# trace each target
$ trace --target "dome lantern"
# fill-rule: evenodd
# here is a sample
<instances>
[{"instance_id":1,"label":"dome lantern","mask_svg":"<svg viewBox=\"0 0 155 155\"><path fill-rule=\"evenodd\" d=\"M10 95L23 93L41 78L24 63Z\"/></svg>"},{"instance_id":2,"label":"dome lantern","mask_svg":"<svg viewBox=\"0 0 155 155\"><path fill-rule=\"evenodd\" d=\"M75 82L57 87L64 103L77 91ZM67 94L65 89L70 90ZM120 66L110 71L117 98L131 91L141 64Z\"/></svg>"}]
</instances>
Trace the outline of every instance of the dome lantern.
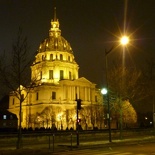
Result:
<instances>
[{"instance_id":1,"label":"dome lantern","mask_svg":"<svg viewBox=\"0 0 155 155\"><path fill-rule=\"evenodd\" d=\"M40 45L40 47L38 51L40 53L48 51L55 51L68 52L73 54L73 52L69 42L61 36L61 30L59 28L59 22L56 16L56 8L54 8L54 17L52 21L51 19L51 27L49 31L49 37L45 39L44 40Z\"/></svg>"},{"instance_id":2,"label":"dome lantern","mask_svg":"<svg viewBox=\"0 0 155 155\"><path fill-rule=\"evenodd\" d=\"M53 36L57 37L61 35L61 30L59 28L59 22L57 18L56 17L56 6L54 9L54 20L51 21L51 29L49 31L49 36Z\"/></svg>"}]
</instances>

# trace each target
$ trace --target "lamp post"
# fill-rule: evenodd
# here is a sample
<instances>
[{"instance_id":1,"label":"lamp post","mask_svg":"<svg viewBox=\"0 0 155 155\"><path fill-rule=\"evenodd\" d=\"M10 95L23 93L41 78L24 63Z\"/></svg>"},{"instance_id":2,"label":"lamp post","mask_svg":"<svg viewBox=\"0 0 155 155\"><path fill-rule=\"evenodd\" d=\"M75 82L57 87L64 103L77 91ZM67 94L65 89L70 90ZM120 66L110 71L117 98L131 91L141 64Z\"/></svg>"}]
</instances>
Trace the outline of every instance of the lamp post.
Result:
<instances>
[{"instance_id":1,"label":"lamp post","mask_svg":"<svg viewBox=\"0 0 155 155\"><path fill-rule=\"evenodd\" d=\"M111 129L110 114L110 110L109 95L109 89L108 78L108 74L107 73L108 69L107 66L108 68L107 64L108 66L107 61L107 56L113 49L113 47L108 51L105 50L105 70L106 74L105 72L106 76L106 88L108 89L103 88L101 91L101 92L104 96L106 93L107 97L107 101L108 111L107 113L108 123L109 139L109 142L112 142L111 135Z\"/></svg>"},{"instance_id":2,"label":"lamp post","mask_svg":"<svg viewBox=\"0 0 155 155\"><path fill-rule=\"evenodd\" d=\"M122 45L122 50L123 54L122 59L122 71L121 86L121 90L119 91L123 92L124 90L125 79L123 77L125 69L125 52L126 46L129 42L129 38L127 36L123 36L120 40L120 44ZM119 95L119 100L121 105L120 108L121 106L120 111L120 139L122 139L122 135L123 125L123 117L122 113L123 115L122 106L122 100L120 95L121 93Z\"/></svg>"},{"instance_id":3,"label":"lamp post","mask_svg":"<svg viewBox=\"0 0 155 155\"><path fill-rule=\"evenodd\" d=\"M108 89L104 88L101 90L101 92L103 95L107 95L107 101L108 109L107 116L108 120L108 124L109 138L109 142L112 142L111 135L111 129L110 116L110 109L109 98L109 94ZM108 85L107 84L107 86L108 86Z\"/></svg>"},{"instance_id":4,"label":"lamp post","mask_svg":"<svg viewBox=\"0 0 155 155\"><path fill-rule=\"evenodd\" d=\"M155 107L154 102L155 104L155 99L153 95L153 128L155 128Z\"/></svg>"},{"instance_id":5,"label":"lamp post","mask_svg":"<svg viewBox=\"0 0 155 155\"><path fill-rule=\"evenodd\" d=\"M111 116L110 112L110 108L109 93L109 89L108 74L108 65L107 58L108 54L112 52L114 48L113 46L111 49L107 51L106 49L105 52L105 67L106 81L106 85L107 91L104 87L101 91L101 92L104 96L105 93L107 96L107 101L108 111L107 116L108 120L109 134L109 142L112 142L111 133L111 123L110 116ZM129 43L129 38L126 36L124 36L120 38L120 45L124 46L123 47Z\"/></svg>"}]
</instances>

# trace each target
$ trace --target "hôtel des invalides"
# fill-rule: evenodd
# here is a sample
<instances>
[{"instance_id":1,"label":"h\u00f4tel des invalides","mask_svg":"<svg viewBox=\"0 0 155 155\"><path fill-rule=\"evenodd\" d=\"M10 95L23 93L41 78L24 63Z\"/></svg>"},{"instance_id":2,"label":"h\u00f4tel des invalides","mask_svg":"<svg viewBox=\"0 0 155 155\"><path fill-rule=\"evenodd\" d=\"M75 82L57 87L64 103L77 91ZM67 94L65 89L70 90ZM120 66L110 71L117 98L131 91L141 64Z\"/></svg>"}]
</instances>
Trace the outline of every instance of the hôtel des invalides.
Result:
<instances>
[{"instance_id":1,"label":"h\u00f4tel des invalides","mask_svg":"<svg viewBox=\"0 0 155 155\"><path fill-rule=\"evenodd\" d=\"M23 91L23 95L27 95L26 99L22 102L22 128L42 128L40 127L49 128L56 128L57 130L76 129L77 117L77 104L76 99L81 99L81 108L78 115L79 123L84 130L88 129L92 129L96 127L100 129L104 128L104 120L103 99L99 89L97 89L95 84L83 77L79 78L79 67L75 60L73 52L69 42L61 36L61 31L59 28L59 22L56 16L56 10L55 8L54 18L51 22L51 27L49 31L49 35L40 45L34 61L31 67L31 79L38 75L35 86L30 89L29 93ZM9 111L17 115L19 119L19 101L15 95L11 91L9 101Z\"/></svg>"}]
</instances>

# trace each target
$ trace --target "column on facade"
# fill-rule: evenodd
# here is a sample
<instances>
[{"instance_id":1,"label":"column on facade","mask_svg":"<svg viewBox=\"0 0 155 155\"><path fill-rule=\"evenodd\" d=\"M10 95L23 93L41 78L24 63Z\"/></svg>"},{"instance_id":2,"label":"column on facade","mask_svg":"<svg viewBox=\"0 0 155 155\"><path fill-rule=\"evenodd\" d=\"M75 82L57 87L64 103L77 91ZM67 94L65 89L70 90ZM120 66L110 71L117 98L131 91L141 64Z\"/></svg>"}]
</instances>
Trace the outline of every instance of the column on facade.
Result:
<instances>
[{"instance_id":1,"label":"column on facade","mask_svg":"<svg viewBox=\"0 0 155 155\"><path fill-rule=\"evenodd\" d=\"M85 95L84 99L85 101L89 100L87 98L87 87L84 87L84 95L85 93L84 97Z\"/></svg>"},{"instance_id":2,"label":"column on facade","mask_svg":"<svg viewBox=\"0 0 155 155\"><path fill-rule=\"evenodd\" d=\"M93 87L91 90L91 101L94 102L95 100L95 89Z\"/></svg>"},{"instance_id":3,"label":"column on facade","mask_svg":"<svg viewBox=\"0 0 155 155\"><path fill-rule=\"evenodd\" d=\"M72 86L71 93L71 100L74 101L75 101L75 86Z\"/></svg>"},{"instance_id":4,"label":"column on facade","mask_svg":"<svg viewBox=\"0 0 155 155\"><path fill-rule=\"evenodd\" d=\"M69 97L69 87L70 86L66 85L66 97L67 101Z\"/></svg>"},{"instance_id":5,"label":"column on facade","mask_svg":"<svg viewBox=\"0 0 155 155\"><path fill-rule=\"evenodd\" d=\"M73 95L72 97L73 88L74 87L70 86L70 99L72 102Z\"/></svg>"},{"instance_id":6,"label":"column on facade","mask_svg":"<svg viewBox=\"0 0 155 155\"><path fill-rule=\"evenodd\" d=\"M88 101L90 101L90 88L88 88Z\"/></svg>"},{"instance_id":7,"label":"column on facade","mask_svg":"<svg viewBox=\"0 0 155 155\"><path fill-rule=\"evenodd\" d=\"M86 87L82 86L80 88L80 99L85 100L85 88Z\"/></svg>"},{"instance_id":8,"label":"column on facade","mask_svg":"<svg viewBox=\"0 0 155 155\"><path fill-rule=\"evenodd\" d=\"M73 100L77 99L76 98L75 94L76 94L75 90L75 86L74 85L72 90L74 90L72 92Z\"/></svg>"},{"instance_id":9,"label":"column on facade","mask_svg":"<svg viewBox=\"0 0 155 155\"><path fill-rule=\"evenodd\" d=\"M66 86L64 84L63 89L64 99L67 99L67 91L66 93L67 89L66 91Z\"/></svg>"},{"instance_id":10,"label":"column on facade","mask_svg":"<svg viewBox=\"0 0 155 155\"><path fill-rule=\"evenodd\" d=\"M68 86L68 97L70 101L71 99L71 86Z\"/></svg>"},{"instance_id":11,"label":"column on facade","mask_svg":"<svg viewBox=\"0 0 155 155\"><path fill-rule=\"evenodd\" d=\"M78 86L76 91L78 92L76 92L77 96L77 100L78 99L80 98L79 93L79 88Z\"/></svg>"},{"instance_id":12,"label":"column on facade","mask_svg":"<svg viewBox=\"0 0 155 155\"><path fill-rule=\"evenodd\" d=\"M76 100L76 96L77 94L77 99L81 98L80 97L80 87L79 86L75 86L74 88L75 92L74 91L75 97Z\"/></svg>"}]
</instances>

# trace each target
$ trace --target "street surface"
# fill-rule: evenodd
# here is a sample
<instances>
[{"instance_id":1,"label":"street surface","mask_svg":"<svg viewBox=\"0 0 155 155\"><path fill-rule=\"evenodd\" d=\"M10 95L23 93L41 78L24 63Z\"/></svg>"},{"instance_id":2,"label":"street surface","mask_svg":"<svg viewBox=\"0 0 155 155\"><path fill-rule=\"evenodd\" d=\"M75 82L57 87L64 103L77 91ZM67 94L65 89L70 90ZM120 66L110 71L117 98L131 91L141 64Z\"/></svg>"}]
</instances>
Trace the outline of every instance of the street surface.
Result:
<instances>
[{"instance_id":1,"label":"street surface","mask_svg":"<svg viewBox=\"0 0 155 155\"><path fill-rule=\"evenodd\" d=\"M54 153L54 155L155 155L155 143L146 143L142 144L136 144L121 146L115 146L109 147L86 149L82 150L78 150L68 151L64 152Z\"/></svg>"},{"instance_id":2,"label":"street surface","mask_svg":"<svg viewBox=\"0 0 155 155\"><path fill-rule=\"evenodd\" d=\"M6 150L4 151L0 150L0 155L155 155L155 143L147 142L148 143L143 143L125 144L116 144L109 146L104 146L102 147L101 145L93 147L94 146L89 146L86 148L71 148L74 150L67 149L69 150L54 150L54 153L52 149L51 150L47 149L36 149L38 150L32 149L28 149L10 150Z\"/></svg>"}]
</instances>

